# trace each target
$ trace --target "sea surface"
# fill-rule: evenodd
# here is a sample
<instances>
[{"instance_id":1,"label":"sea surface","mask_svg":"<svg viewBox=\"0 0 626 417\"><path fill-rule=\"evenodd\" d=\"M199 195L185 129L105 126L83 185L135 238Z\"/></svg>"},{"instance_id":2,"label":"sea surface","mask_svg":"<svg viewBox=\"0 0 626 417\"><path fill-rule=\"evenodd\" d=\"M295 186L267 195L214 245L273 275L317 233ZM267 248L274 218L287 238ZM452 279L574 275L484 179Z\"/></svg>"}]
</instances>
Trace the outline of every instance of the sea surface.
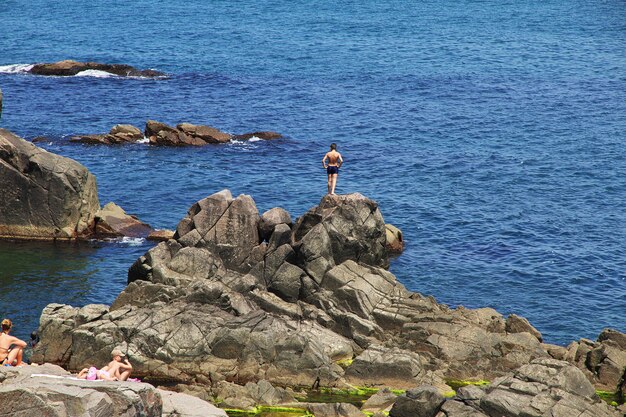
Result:
<instances>
[{"instance_id":1,"label":"sea surface","mask_svg":"<svg viewBox=\"0 0 626 417\"><path fill-rule=\"evenodd\" d=\"M4 0L0 2L0 85L5 97L1 125L27 139L46 136L40 146L83 163L97 176L101 204L113 201L156 228L173 228L195 201L225 188L252 196L261 212L278 205L296 217L317 204L327 189L321 158L333 141L346 160L338 181L338 193L358 192L377 201L386 221L403 229L407 250L392 263L391 270L405 286L451 306L492 307L504 315L513 313L527 317L548 342L565 345L580 338L595 339L604 327L626 332L626 10L624 0L590 2L581 0L477 1L222 1L176 0L95 1ZM0 315L15 321L15 334L25 338L37 327L41 311L48 303L111 303L125 286L128 267L153 244L133 239L115 242L49 243L0 242ZM231 133L274 129L287 137L276 141L253 141L195 148L158 148L143 144L111 147L71 144L67 139L76 133L103 133L119 122L143 127L149 118L172 124L186 122L211 125ZM93 72L70 78L33 76L22 72L28 65L67 59L128 64L167 72L161 79L119 78Z\"/></svg>"}]
</instances>

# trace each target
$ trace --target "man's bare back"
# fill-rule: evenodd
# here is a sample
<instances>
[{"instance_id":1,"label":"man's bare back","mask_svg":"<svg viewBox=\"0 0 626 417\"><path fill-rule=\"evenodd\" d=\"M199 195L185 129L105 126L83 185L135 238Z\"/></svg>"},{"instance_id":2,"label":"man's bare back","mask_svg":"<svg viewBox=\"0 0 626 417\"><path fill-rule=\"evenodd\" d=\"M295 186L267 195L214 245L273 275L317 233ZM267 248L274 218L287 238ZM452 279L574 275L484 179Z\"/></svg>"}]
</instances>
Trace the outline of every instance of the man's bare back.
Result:
<instances>
[{"instance_id":1,"label":"man's bare back","mask_svg":"<svg viewBox=\"0 0 626 417\"><path fill-rule=\"evenodd\" d=\"M328 194L335 195L335 190L339 169L343 163L343 159L340 153L336 151L336 144L332 143L330 146L330 151L326 153L322 161L323 167L327 170L328 178Z\"/></svg>"}]
</instances>

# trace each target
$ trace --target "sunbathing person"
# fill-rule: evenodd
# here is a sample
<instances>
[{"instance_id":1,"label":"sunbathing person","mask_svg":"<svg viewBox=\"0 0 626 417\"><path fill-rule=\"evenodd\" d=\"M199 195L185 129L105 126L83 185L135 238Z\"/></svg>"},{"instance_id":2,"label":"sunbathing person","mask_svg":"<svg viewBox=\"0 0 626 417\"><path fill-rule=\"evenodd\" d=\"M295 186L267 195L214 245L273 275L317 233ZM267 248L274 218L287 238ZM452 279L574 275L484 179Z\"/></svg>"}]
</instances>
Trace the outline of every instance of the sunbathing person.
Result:
<instances>
[{"instance_id":1,"label":"sunbathing person","mask_svg":"<svg viewBox=\"0 0 626 417\"><path fill-rule=\"evenodd\" d=\"M24 348L27 346L27 343L9 334L12 328L12 322L8 319L4 319L1 324L0 343L0 365L19 366L25 365L22 361Z\"/></svg>"},{"instance_id":2,"label":"sunbathing person","mask_svg":"<svg viewBox=\"0 0 626 417\"><path fill-rule=\"evenodd\" d=\"M106 366L99 370L93 366L91 367L82 369L77 376L77 378L89 380L96 380L113 381L117 381L117 377L111 376L108 366Z\"/></svg>"},{"instance_id":3,"label":"sunbathing person","mask_svg":"<svg viewBox=\"0 0 626 417\"><path fill-rule=\"evenodd\" d=\"M111 353L112 361L105 367L111 375L117 378L117 380L124 381L128 380L129 377L133 368L132 366L126 357L120 350L114 349Z\"/></svg>"},{"instance_id":4,"label":"sunbathing person","mask_svg":"<svg viewBox=\"0 0 626 417\"><path fill-rule=\"evenodd\" d=\"M119 381L127 381L132 370L132 366L122 352L116 349L111 352L112 357L112 361L108 364L99 370L93 366L89 368L83 368L79 373L77 377L81 379L94 380Z\"/></svg>"}]
</instances>

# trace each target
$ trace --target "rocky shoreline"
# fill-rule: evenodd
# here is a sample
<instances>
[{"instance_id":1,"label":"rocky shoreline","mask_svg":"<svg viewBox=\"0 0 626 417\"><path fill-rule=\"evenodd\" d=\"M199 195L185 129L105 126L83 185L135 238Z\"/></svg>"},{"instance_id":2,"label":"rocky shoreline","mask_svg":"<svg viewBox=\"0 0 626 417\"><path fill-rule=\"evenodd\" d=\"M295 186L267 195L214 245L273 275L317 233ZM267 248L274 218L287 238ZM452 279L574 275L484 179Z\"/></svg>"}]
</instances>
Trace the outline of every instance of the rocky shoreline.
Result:
<instances>
[{"instance_id":1,"label":"rocky shoreline","mask_svg":"<svg viewBox=\"0 0 626 417\"><path fill-rule=\"evenodd\" d=\"M623 394L626 362L626 335L606 328L595 342L583 339L564 347L544 343L541 334L524 318L514 315L504 317L493 309L450 308L431 298L407 290L388 270L391 252L402 248L402 232L386 224L376 202L359 194L327 196L296 220L280 206L259 214L253 199L248 195L233 196L225 189L193 204L173 235L152 248L129 268L128 285L111 305L89 305L81 308L51 303L42 312L39 331L41 339L31 359L45 366L0 370L0 400L15 415L79 415L67 410L106 410L107 415L224 415L208 406L203 411L163 411L163 398L173 394L157 391L147 384L107 383L100 388L70 379L64 370L77 371L92 364L106 362L112 349L121 349L133 362L135 376L152 381L167 381L169 389L224 407L256 411L258 406L296 408L320 417L361 416L363 411L399 417L528 416L621 416L626 412L599 400L596 389ZM0 129L0 188L6 197L0 207L0 236L35 239L65 239L122 233L139 226L118 219L131 217L112 204L100 209L94 177L78 163L42 150L7 131ZM314 404L301 399L303 389L352 390L357 386L379 391L361 409L347 404ZM489 385L457 388L457 381L489 381ZM24 402L13 401L18 392L30 399ZM42 207L38 215L29 207Z\"/></svg>"}]
</instances>

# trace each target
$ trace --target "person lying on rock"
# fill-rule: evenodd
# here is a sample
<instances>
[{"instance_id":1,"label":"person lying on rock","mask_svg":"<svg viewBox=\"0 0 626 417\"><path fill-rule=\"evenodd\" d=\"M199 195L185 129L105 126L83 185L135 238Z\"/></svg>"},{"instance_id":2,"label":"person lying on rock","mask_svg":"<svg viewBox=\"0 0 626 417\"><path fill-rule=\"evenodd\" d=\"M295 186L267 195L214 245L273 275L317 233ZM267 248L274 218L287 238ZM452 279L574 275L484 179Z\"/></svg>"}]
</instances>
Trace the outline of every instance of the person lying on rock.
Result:
<instances>
[{"instance_id":1,"label":"person lying on rock","mask_svg":"<svg viewBox=\"0 0 626 417\"><path fill-rule=\"evenodd\" d=\"M81 379L92 380L119 381L124 381L128 379L132 370L132 366L126 357L120 350L114 349L111 354L112 356L112 361L108 364L99 370L95 367L83 368L79 373L77 377Z\"/></svg>"},{"instance_id":2,"label":"person lying on rock","mask_svg":"<svg viewBox=\"0 0 626 417\"><path fill-rule=\"evenodd\" d=\"M0 364L8 366L21 366L25 364L22 362L23 352L24 349L27 345L27 343L9 334L12 328L12 322L8 319L4 319L1 324L0 343Z\"/></svg>"}]
</instances>

